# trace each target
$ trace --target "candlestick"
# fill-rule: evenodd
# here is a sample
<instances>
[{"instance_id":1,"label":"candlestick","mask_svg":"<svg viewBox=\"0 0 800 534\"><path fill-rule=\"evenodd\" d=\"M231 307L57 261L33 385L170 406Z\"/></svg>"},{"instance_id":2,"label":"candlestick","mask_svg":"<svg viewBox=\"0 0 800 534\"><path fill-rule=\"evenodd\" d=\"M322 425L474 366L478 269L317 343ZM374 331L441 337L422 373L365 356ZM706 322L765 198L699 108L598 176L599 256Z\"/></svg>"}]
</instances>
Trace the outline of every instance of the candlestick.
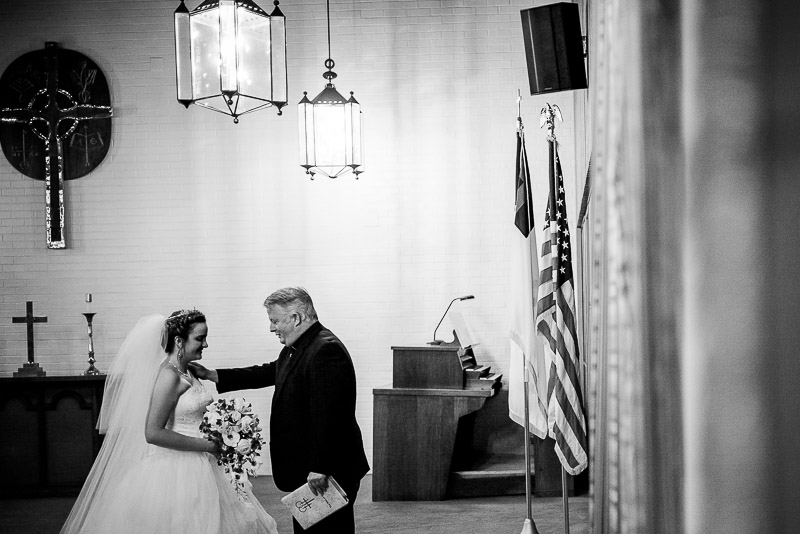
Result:
<instances>
[{"instance_id":1,"label":"candlestick","mask_svg":"<svg viewBox=\"0 0 800 534\"><path fill-rule=\"evenodd\" d=\"M99 370L95 368L95 362L93 340L93 335L92 322L93 318L96 313L91 312L83 313L87 320L88 340L88 358L89 368L82 374L87 375L96 375L101 374ZM87 302L91 302L91 294L87 294Z\"/></svg>"}]
</instances>

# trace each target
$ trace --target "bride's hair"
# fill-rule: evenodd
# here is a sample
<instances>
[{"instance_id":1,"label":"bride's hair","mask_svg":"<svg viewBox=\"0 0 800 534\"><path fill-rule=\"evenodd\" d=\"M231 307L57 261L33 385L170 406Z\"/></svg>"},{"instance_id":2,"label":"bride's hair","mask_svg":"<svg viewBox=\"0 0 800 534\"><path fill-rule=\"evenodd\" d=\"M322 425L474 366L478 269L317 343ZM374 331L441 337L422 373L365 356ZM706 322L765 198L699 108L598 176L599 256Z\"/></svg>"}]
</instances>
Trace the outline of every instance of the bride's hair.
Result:
<instances>
[{"instance_id":1,"label":"bride's hair","mask_svg":"<svg viewBox=\"0 0 800 534\"><path fill-rule=\"evenodd\" d=\"M193 326L198 323L206 323L206 316L201 312L197 310L179 310L174 312L165 320L164 327L164 332L162 341L162 345L165 351L169 353L174 349L175 343L175 335L184 340L188 339L189 334Z\"/></svg>"}]
</instances>

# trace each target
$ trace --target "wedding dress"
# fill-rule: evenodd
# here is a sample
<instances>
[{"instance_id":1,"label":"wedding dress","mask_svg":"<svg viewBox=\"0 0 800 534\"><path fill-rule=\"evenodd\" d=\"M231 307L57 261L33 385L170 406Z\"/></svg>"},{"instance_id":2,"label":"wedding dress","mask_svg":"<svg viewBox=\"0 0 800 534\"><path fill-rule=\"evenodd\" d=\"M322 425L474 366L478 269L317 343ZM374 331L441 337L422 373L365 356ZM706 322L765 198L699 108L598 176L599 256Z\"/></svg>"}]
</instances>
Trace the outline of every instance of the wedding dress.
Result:
<instances>
[{"instance_id":1,"label":"wedding dress","mask_svg":"<svg viewBox=\"0 0 800 534\"><path fill-rule=\"evenodd\" d=\"M144 426L150 394L158 370L167 354L154 343L157 328L163 324L163 315L144 319L132 330L110 368L98 427L107 434L103 446L61 534L185 533L219 534L278 533L275 522L247 487L247 500L240 500L227 476L211 454L202 452L180 451L147 444L144 438ZM190 388L181 395L166 427L187 436L202 437L199 427L206 407L214 399L197 378L192 378ZM135 388L147 388L146 393ZM153 362L161 360L153 369Z\"/></svg>"}]
</instances>

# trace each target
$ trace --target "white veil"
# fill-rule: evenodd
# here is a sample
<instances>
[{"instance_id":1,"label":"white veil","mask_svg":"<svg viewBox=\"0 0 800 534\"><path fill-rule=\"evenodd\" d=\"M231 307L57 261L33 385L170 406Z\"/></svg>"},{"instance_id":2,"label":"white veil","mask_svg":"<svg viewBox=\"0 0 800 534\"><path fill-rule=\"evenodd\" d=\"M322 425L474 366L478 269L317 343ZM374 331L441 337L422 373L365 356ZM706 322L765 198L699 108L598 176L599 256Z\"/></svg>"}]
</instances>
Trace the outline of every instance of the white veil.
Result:
<instances>
[{"instance_id":1,"label":"white veil","mask_svg":"<svg viewBox=\"0 0 800 534\"><path fill-rule=\"evenodd\" d=\"M151 445L147 444L144 435L145 424L154 383L161 364L167 356L161 345L162 333L165 317L161 315L151 315L142 318L129 333L111 364L106 379L102 404L97 427L100 433L105 435L102 446L77 500L60 534L76 533L81 531L86 523L92 524L92 516L103 511L104 503L111 492L120 490L116 484L128 468L146 456Z\"/></svg>"}]
</instances>

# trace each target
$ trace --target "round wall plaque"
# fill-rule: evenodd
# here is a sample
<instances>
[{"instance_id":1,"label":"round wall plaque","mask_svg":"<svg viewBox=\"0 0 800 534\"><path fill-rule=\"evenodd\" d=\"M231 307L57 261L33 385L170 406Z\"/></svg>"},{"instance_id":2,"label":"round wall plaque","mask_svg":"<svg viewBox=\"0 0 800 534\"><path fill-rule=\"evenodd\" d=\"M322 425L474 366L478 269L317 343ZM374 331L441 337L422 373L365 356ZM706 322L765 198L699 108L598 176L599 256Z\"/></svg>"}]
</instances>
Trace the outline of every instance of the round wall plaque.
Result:
<instances>
[{"instance_id":1,"label":"round wall plaque","mask_svg":"<svg viewBox=\"0 0 800 534\"><path fill-rule=\"evenodd\" d=\"M95 62L79 52L58 48L55 42L47 42L44 49L23 54L11 63L0 78L0 143L4 154L13 167L25 175L38 180L46 180L48 173L56 180L55 166L47 158L54 156L62 162L58 179L69 180L82 177L97 167L107 154L111 141L111 115L109 87L104 74Z\"/></svg>"}]
</instances>

